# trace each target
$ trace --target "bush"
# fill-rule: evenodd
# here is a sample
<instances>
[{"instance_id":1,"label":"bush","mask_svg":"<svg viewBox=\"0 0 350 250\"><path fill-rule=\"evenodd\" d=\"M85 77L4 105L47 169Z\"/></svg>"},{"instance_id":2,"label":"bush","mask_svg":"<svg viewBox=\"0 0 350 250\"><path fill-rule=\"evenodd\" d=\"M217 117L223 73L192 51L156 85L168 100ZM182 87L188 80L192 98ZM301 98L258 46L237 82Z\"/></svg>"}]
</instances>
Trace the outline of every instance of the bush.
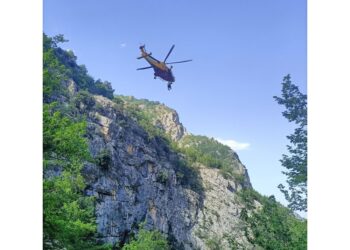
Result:
<instances>
[{"instance_id":1,"label":"bush","mask_svg":"<svg viewBox=\"0 0 350 250\"><path fill-rule=\"evenodd\" d=\"M307 221L296 218L290 209L284 207L276 201L273 196L268 197L262 196L255 191L247 189L240 192L239 194L241 199L246 206L246 209L241 212L240 218L246 222L246 234L250 242L261 247L268 250L283 249L299 249L297 250L307 249ZM257 210L254 205L254 200L258 201L263 206ZM251 231L252 235L248 233L248 227Z\"/></svg>"},{"instance_id":2,"label":"bush","mask_svg":"<svg viewBox=\"0 0 350 250\"><path fill-rule=\"evenodd\" d=\"M140 249L149 250L170 250L170 248L166 239L160 232L156 231L149 231L142 228L141 228L136 237L136 238L127 244L123 246L122 250L142 250Z\"/></svg>"},{"instance_id":3,"label":"bush","mask_svg":"<svg viewBox=\"0 0 350 250\"><path fill-rule=\"evenodd\" d=\"M165 170L161 170L157 175L157 182L159 182L163 184L166 184L168 180L168 172Z\"/></svg>"},{"instance_id":4,"label":"bush","mask_svg":"<svg viewBox=\"0 0 350 250\"><path fill-rule=\"evenodd\" d=\"M74 98L74 104L76 108L81 108L81 104L83 104L88 108L90 108L94 106L95 105L95 101L92 95L88 92L84 90L80 91L79 91Z\"/></svg>"},{"instance_id":5,"label":"bush","mask_svg":"<svg viewBox=\"0 0 350 250\"><path fill-rule=\"evenodd\" d=\"M96 159L96 162L102 169L107 170L112 162L112 158L109 151L106 149L105 149L101 151L95 159Z\"/></svg>"},{"instance_id":6,"label":"bush","mask_svg":"<svg viewBox=\"0 0 350 250\"><path fill-rule=\"evenodd\" d=\"M192 163L197 162L201 163L206 166L212 168L216 168L222 170L221 172L225 178L233 178L234 163L233 160L233 154L232 150L228 147L216 141L215 139L204 136L200 136L188 135L181 140L181 145L178 149L181 153L185 154L188 160Z\"/></svg>"},{"instance_id":7,"label":"bush","mask_svg":"<svg viewBox=\"0 0 350 250\"><path fill-rule=\"evenodd\" d=\"M107 81L102 82L101 80L97 80L94 84L94 85L90 90L91 92L95 94L104 96L110 99L114 99L113 98L114 89L112 87L111 83Z\"/></svg>"},{"instance_id":8,"label":"bush","mask_svg":"<svg viewBox=\"0 0 350 250\"><path fill-rule=\"evenodd\" d=\"M208 248L208 249L213 250L223 249L222 248L221 243L221 239L217 238L219 237L214 236L213 237L206 240L205 243Z\"/></svg>"},{"instance_id":9,"label":"bush","mask_svg":"<svg viewBox=\"0 0 350 250\"><path fill-rule=\"evenodd\" d=\"M176 158L173 163L175 167L176 176L178 181L182 186L187 187L201 195L203 194L204 188L199 174L197 169L190 163L185 159L177 158Z\"/></svg>"},{"instance_id":10,"label":"bush","mask_svg":"<svg viewBox=\"0 0 350 250\"><path fill-rule=\"evenodd\" d=\"M67 117L63 116L60 112L54 110L57 105L55 102L50 104L45 104L43 114L43 141L44 159L56 161L61 164L68 164L76 162L81 162L85 160L91 160L90 154L87 148L87 140L84 136L86 132L86 122L85 120L79 122L73 121Z\"/></svg>"}]
</instances>

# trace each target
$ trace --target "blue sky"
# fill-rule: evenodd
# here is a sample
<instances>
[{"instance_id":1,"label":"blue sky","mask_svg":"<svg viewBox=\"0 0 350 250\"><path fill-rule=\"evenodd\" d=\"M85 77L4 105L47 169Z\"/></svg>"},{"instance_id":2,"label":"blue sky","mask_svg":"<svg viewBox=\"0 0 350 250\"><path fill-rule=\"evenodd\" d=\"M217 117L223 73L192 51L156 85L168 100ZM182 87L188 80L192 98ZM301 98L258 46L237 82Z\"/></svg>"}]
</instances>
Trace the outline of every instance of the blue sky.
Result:
<instances>
[{"instance_id":1,"label":"blue sky","mask_svg":"<svg viewBox=\"0 0 350 250\"><path fill-rule=\"evenodd\" d=\"M287 74L291 74L292 80L305 94L307 89L306 30L306 1L300 0L288 1L284 0L218 1L171 1L167 0L157 1L73 0L44 0L44 32L49 35L63 34L70 41L62 47L75 51L79 64L85 64L91 76L112 82L116 94L131 95L136 97L159 101L177 110L181 121L189 132L237 142L241 149L236 150L242 162L246 165L254 188L265 195L275 195L280 202L286 204L282 195L276 186L285 180L279 160L286 149L288 141L285 137L293 131L293 127L280 113L284 110L273 99L273 95L280 95L282 78ZM146 48L156 58L163 59L172 45L176 45L168 61L193 59L193 63L175 64L173 70L176 80L171 91L167 90L165 82L154 80L152 70L136 71L138 67L148 66L144 60L135 60L139 55L139 44L146 44Z\"/></svg>"}]
</instances>

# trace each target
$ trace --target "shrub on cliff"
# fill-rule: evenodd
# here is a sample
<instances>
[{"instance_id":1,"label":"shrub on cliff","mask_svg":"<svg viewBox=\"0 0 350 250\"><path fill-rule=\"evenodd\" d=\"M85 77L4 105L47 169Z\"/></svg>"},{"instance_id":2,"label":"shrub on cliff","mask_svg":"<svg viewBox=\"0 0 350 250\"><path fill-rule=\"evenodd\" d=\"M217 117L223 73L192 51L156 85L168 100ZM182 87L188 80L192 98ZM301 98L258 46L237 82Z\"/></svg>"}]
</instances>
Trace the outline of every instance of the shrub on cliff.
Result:
<instances>
[{"instance_id":1,"label":"shrub on cliff","mask_svg":"<svg viewBox=\"0 0 350 250\"><path fill-rule=\"evenodd\" d=\"M123 247L122 250L139 250L143 249L152 250L169 250L170 248L166 239L159 231L149 231L142 228L141 228L136 237L130 242Z\"/></svg>"}]
</instances>

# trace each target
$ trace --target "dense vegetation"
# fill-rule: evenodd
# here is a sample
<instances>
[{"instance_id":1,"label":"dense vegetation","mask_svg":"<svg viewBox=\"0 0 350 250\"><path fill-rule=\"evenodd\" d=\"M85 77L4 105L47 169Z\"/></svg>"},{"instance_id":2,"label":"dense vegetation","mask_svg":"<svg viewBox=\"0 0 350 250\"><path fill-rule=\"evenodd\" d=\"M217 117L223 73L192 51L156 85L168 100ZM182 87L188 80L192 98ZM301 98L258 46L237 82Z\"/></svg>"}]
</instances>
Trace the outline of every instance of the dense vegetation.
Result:
<instances>
[{"instance_id":1,"label":"dense vegetation","mask_svg":"<svg viewBox=\"0 0 350 250\"><path fill-rule=\"evenodd\" d=\"M292 84L290 74L284 77L282 84L282 97L273 96L277 103L284 106L286 110L282 112L283 116L288 119L289 122L294 122L297 126L293 134L287 136L291 144L286 146L290 155L283 155L281 160L282 166L287 170L282 172L287 176L288 189L280 183L279 188L284 194L286 199L289 203L289 207L294 210L307 211L307 96L301 93L299 89L296 85Z\"/></svg>"},{"instance_id":2,"label":"dense vegetation","mask_svg":"<svg viewBox=\"0 0 350 250\"><path fill-rule=\"evenodd\" d=\"M141 224L141 228L136 236L128 243L123 246L122 250L139 250L143 249L152 250L170 250L170 247L167 240L165 236L160 233L160 232L155 230L151 231L144 229L142 225Z\"/></svg>"},{"instance_id":3,"label":"dense vegetation","mask_svg":"<svg viewBox=\"0 0 350 250\"><path fill-rule=\"evenodd\" d=\"M69 249L109 249L109 246L100 246L95 242L96 230L94 211L94 199L83 195L85 184L80 172L85 161L91 161L91 157L88 150L87 142L84 136L86 128L86 123L84 120L80 121L75 121L65 116L59 111L55 110L56 103L44 104L43 121L43 140L44 168L48 176L44 179L43 186L43 203L44 249L51 249L64 248Z\"/></svg>"},{"instance_id":4,"label":"dense vegetation","mask_svg":"<svg viewBox=\"0 0 350 250\"><path fill-rule=\"evenodd\" d=\"M209 138L205 136L187 135L180 142L181 146L178 150L183 153L187 156L190 162L198 162L212 168L218 168L222 174L225 178L234 179L239 182L241 182L244 180L244 176L240 175L239 173L235 172L235 165L237 164L237 160L233 156L234 152L227 146L222 144L213 138Z\"/></svg>"},{"instance_id":5,"label":"dense vegetation","mask_svg":"<svg viewBox=\"0 0 350 250\"><path fill-rule=\"evenodd\" d=\"M110 82L98 80L96 82L92 77L88 75L87 68L83 65L78 65L76 61L78 59L71 50L64 50L57 46L60 43L67 42L61 34L52 38L48 37L44 33L43 38L43 88L44 102L49 102L54 99L58 95L67 95L67 89L63 87L63 83L70 79L74 81L79 89L80 90L86 90L93 94L103 95L108 98L112 99L114 90L113 90Z\"/></svg>"},{"instance_id":6,"label":"dense vegetation","mask_svg":"<svg viewBox=\"0 0 350 250\"><path fill-rule=\"evenodd\" d=\"M296 218L292 211L284 207L275 200L274 196L266 197L261 195L252 189L241 190L239 194L240 199L245 204L245 208L241 211L241 218L245 223L246 236L250 242L267 250L284 250L286 249L301 250L307 249L307 221L305 220Z\"/></svg>"},{"instance_id":7,"label":"dense vegetation","mask_svg":"<svg viewBox=\"0 0 350 250\"><path fill-rule=\"evenodd\" d=\"M119 95L114 97L113 101L117 104L120 109L124 111L127 115L137 121L137 122L148 134L150 140L155 137L159 137L169 141L169 137L159 128L154 125L154 120L156 117L156 112L152 112L153 108L158 104L161 104L158 102L153 102L146 100L139 100L134 98L130 96L123 96Z\"/></svg>"}]
</instances>

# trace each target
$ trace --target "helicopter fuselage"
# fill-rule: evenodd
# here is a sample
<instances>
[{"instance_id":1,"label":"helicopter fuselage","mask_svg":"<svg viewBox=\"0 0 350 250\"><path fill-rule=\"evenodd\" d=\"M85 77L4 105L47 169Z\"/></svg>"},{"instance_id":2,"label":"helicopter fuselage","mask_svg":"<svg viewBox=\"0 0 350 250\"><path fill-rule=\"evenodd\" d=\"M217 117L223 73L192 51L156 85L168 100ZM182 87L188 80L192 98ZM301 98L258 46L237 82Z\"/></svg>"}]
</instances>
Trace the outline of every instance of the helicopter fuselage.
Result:
<instances>
[{"instance_id":1,"label":"helicopter fuselage","mask_svg":"<svg viewBox=\"0 0 350 250\"><path fill-rule=\"evenodd\" d=\"M140 48L142 53L141 58L143 58L150 64L154 71L154 75L155 77L159 77L162 79L171 83L175 82L175 79L171 70L171 68L167 67L165 63L158 60L151 56L151 54L147 53L142 45Z\"/></svg>"}]
</instances>

